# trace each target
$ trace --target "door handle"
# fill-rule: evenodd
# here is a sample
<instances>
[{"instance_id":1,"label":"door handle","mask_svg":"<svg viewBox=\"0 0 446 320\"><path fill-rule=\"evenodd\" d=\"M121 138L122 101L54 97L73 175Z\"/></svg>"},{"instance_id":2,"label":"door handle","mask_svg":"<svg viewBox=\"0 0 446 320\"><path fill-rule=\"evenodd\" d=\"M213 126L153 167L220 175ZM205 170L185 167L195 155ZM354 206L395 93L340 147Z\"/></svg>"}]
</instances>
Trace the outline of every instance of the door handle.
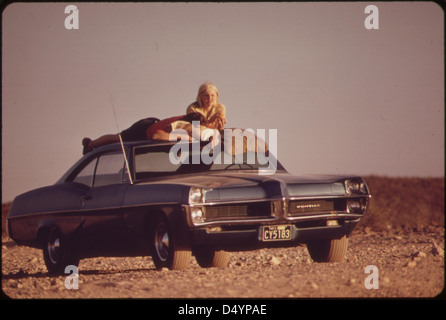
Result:
<instances>
[{"instance_id":1,"label":"door handle","mask_svg":"<svg viewBox=\"0 0 446 320\"><path fill-rule=\"evenodd\" d=\"M81 195L81 200L84 202L92 199L92 196L88 195L83 195L82 197Z\"/></svg>"}]
</instances>

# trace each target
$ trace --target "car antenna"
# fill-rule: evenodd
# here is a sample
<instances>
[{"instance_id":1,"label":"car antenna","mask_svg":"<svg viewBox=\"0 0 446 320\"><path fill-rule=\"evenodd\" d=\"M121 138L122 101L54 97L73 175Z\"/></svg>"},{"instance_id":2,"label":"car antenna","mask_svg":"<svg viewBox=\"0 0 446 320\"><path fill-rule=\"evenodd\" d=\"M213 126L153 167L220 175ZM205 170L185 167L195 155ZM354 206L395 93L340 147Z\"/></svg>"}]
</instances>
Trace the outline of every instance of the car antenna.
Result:
<instances>
[{"instance_id":1,"label":"car antenna","mask_svg":"<svg viewBox=\"0 0 446 320\"><path fill-rule=\"evenodd\" d=\"M119 138L124 158L130 184L133 184L133 181L131 175L128 161L123 142L119 128L116 115L115 109L112 96L111 95L109 92L110 100L112 106L114 117L115 122L118 133Z\"/></svg>"}]
</instances>

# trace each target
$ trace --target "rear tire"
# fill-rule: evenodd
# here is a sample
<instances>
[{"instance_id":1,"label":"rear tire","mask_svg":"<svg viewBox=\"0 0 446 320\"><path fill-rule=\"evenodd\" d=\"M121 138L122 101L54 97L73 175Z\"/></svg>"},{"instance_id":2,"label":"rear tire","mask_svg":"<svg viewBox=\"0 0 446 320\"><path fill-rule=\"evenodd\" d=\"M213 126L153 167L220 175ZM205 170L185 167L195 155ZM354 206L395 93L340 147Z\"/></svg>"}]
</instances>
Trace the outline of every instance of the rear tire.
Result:
<instances>
[{"instance_id":1,"label":"rear tire","mask_svg":"<svg viewBox=\"0 0 446 320\"><path fill-rule=\"evenodd\" d=\"M198 248L194 250L194 254L198 264L203 268L207 268L214 267L223 268L227 266L230 258L230 253L222 250L218 251L213 250L209 248Z\"/></svg>"},{"instance_id":2,"label":"rear tire","mask_svg":"<svg viewBox=\"0 0 446 320\"><path fill-rule=\"evenodd\" d=\"M60 275L64 274L66 266L73 265L77 268L80 260L72 250L70 250L65 240L62 235L61 231L56 227L52 227L45 235L42 245L44 260L46 266L48 271L52 275Z\"/></svg>"},{"instance_id":3,"label":"rear tire","mask_svg":"<svg viewBox=\"0 0 446 320\"><path fill-rule=\"evenodd\" d=\"M153 261L157 269L168 268L171 270L184 270L190 265L191 255L192 257L190 246L187 244L182 244L178 243L177 238L173 232L172 232L168 222L164 215L156 214L153 218L150 233L152 256Z\"/></svg>"},{"instance_id":4,"label":"rear tire","mask_svg":"<svg viewBox=\"0 0 446 320\"><path fill-rule=\"evenodd\" d=\"M310 255L312 259L316 262L340 262L344 261L347 252L348 242L348 238L344 235L341 239L327 239L315 240L307 243L307 248Z\"/></svg>"}]
</instances>

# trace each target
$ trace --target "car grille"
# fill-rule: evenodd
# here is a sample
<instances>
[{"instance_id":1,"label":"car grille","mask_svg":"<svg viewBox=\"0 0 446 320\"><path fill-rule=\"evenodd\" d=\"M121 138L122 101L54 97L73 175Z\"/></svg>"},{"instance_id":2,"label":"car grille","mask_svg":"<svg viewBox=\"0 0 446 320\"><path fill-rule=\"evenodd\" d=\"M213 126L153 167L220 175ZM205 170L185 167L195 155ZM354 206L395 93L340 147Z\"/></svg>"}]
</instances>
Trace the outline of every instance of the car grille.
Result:
<instances>
[{"instance_id":1,"label":"car grille","mask_svg":"<svg viewBox=\"0 0 446 320\"><path fill-rule=\"evenodd\" d=\"M242 219L247 218L266 217L271 216L271 203L267 202L262 202L258 203L254 203L235 205L221 205L209 206L205 207L204 212L205 217L206 221L232 219Z\"/></svg>"},{"instance_id":2,"label":"car grille","mask_svg":"<svg viewBox=\"0 0 446 320\"><path fill-rule=\"evenodd\" d=\"M335 210L335 200L291 200L288 205L288 215L296 215L310 213L322 212L331 211Z\"/></svg>"}]
</instances>

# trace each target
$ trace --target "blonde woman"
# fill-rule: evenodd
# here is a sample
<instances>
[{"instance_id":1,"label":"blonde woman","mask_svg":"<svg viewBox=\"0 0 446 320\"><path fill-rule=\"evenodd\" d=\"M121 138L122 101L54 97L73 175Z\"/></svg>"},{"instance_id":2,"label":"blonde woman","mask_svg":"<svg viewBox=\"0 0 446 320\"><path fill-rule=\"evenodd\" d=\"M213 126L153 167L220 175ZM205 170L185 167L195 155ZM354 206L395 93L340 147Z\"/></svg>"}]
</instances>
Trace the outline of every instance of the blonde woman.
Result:
<instances>
[{"instance_id":1,"label":"blonde woman","mask_svg":"<svg viewBox=\"0 0 446 320\"><path fill-rule=\"evenodd\" d=\"M188 106L186 113L199 113L203 115L208 125L219 130L223 129L226 123L226 109L224 105L219 102L219 93L216 87L212 83L206 82L200 86L198 92L197 96L196 101Z\"/></svg>"}]
</instances>

